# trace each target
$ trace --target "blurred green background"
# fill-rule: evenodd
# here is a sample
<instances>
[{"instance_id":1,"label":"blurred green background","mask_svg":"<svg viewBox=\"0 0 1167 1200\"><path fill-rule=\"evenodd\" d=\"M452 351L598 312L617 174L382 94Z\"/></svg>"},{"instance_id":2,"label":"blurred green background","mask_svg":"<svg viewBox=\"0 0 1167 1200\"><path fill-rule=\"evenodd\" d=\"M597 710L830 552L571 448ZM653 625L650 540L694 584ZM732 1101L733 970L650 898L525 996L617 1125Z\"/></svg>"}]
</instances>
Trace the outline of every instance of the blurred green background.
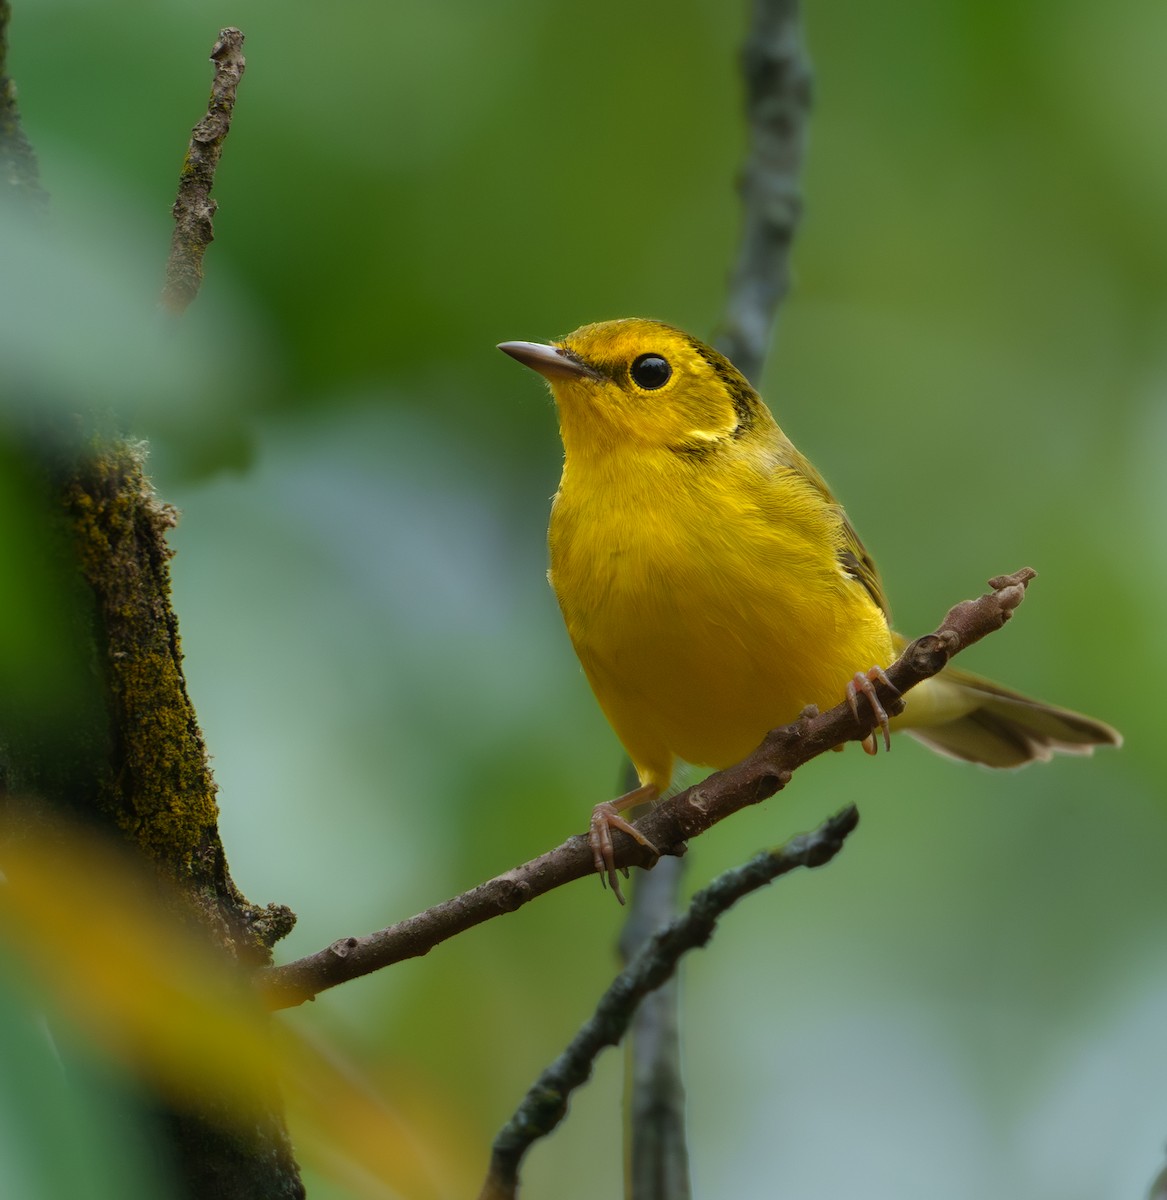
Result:
<instances>
[{"instance_id":1,"label":"blurred green background","mask_svg":"<svg viewBox=\"0 0 1167 1200\"><path fill-rule=\"evenodd\" d=\"M745 147L737 59L746 5L545 0L188 4L15 2L10 63L53 207L52 245L82 281L75 304L26 303L44 273L21 267L12 237L0 341L11 396L114 407L150 446L158 490L182 509L173 572L190 688L213 756L232 871L249 898L290 904L300 916L282 959L388 924L558 843L616 786L620 754L580 674L545 580L544 526L561 459L553 410L539 381L493 349L499 339L546 339L591 320L638 314L714 334L739 225L733 184ZM1167 1131L1166 739L1155 732L1166 653L1167 439L1167 7L1158 0L893 0L808 3L805 14L817 86L795 277L762 389L787 432L831 480L884 573L901 630L920 634L991 575L1029 564L1041 573L1015 623L966 656L966 666L1117 724L1125 749L1001 776L939 759L907 740L873 762L855 751L810 765L785 794L709 833L690 850L690 887L857 799L864 821L836 863L750 898L684 971L685 1059L697 1195L1065 1200L1140 1196L1161 1164ZM583 1021L614 970L620 912L598 886L584 882L284 1017L342 1045L407 1113L438 1115L450 1157L475 1169L523 1090ZM154 315L181 152L210 85L206 56L221 24L244 29L248 67L215 191L221 206L202 296L161 357ZM559 1132L530 1156L525 1194L570 1199L620 1194L621 1059L609 1052ZM101 1196L88 1169L67 1186L37 1151L68 1127L48 1095L35 1135L0 1119L0 1192L24 1197ZM111 1153L132 1176L132 1150L111 1133L77 1156ZM350 1195L310 1173L313 1200ZM9 1109L30 1085L6 1069Z\"/></svg>"}]
</instances>

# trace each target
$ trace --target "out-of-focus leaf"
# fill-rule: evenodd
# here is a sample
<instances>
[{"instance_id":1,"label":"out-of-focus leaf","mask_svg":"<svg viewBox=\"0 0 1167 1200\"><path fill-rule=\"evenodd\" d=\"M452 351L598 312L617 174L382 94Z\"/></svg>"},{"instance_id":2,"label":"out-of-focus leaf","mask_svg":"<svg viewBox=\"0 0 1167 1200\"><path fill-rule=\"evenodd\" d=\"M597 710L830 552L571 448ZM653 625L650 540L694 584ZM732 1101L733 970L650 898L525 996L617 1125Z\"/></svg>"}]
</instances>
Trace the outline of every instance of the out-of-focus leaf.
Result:
<instances>
[{"instance_id":1,"label":"out-of-focus leaf","mask_svg":"<svg viewBox=\"0 0 1167 1200\"><path fill-rule=\"evenodd\" d=\"M74 1055L69 1058L67 1070L58 1054L53 1032L44 1018L30 1009L29 989L18 982L19 963L0 951L0 1135L0 1196L21 1200L136 1200L137 1196L162 1200L170 1194L158 1172L147 1160L139 1134L129 1125L136 1112L134 1098L117 1080Z\"/></svg>"},{"instance_id":2,"label":"out-of-focus leaf","mask_svg":"<svg viewBox=\"0 0 1167 1200\"><path fill-rule=\"evenodd\" d=\"M386 1101L356 1068L284 1027L275 1035L247 979L231 968L179 917L181 898L145 879L126 856L84 835L26 838L4 861L6 880L0 887L0 938L23 962L30 978L41 986L54 1011L78 1029L115 1062L180 1107L200 1111L209 1106L245 1127L282 1099L310 1161L369 1197L401 1196L420 1200L465 1194L472 1184L475 1165L438 1124L416 1125Z\"/></svg>"},{"instance_id":3,"label":"out-of-focus leaf","mask_svg":"<svg viewBox=\"0 0 1167 1200\"><path fill-rule=\"evenodd\" d=\"M238 465L241 415L263 402L269 377L263 349L265 340L247 308L229 288L218 283L212 303L195 303L180 322L158 308L165 248L135 231L113 212L112 201L94 184L94 212L87 222L51 219L7 210L0 218L0 419L19 428L54 428L85 412L170 440L173 458L182 458L174 448L189 444L193 468L201 471L221 457L227 465Z\"/></svg>"}]
</instances>

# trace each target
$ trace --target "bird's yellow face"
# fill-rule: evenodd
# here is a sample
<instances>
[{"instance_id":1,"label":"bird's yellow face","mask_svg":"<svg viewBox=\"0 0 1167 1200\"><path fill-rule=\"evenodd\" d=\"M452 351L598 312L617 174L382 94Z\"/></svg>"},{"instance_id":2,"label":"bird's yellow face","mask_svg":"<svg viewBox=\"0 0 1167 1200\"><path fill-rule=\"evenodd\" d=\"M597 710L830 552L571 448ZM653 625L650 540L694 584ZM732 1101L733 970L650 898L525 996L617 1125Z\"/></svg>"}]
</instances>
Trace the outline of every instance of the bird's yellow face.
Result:
<instances>
[{"instance_id":1,"label":"bird's yellow face","mask_svg":"<svg viewBox=\"0 0 1167 1200\"><path fill-rule=\"evenodd\" d=\"M740 438L768 413L748 383L725 357L672 326L644 319L625 319L584 326L554 344L506 343L501 348L548 378L558 405L562 435L567 456L619 453L623 448L640 455L653 450L702 455L728 441Z\"/></svg>"}]
</instances>

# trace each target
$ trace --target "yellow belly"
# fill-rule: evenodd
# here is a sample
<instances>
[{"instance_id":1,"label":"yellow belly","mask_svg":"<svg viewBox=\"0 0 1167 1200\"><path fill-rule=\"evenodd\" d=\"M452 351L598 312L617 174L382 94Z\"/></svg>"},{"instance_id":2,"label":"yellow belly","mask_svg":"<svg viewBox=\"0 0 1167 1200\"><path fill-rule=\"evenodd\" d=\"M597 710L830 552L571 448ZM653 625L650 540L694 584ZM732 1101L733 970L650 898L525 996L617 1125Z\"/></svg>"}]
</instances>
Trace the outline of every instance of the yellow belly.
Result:
<instances>
[{"instance_id":1,"label":"yellow belly","mask_svg":"<svg viewBox=\"0 0 1167 1200\"><path fill-rule=\"evenodd\" d=\"M894 655L884 615L864 589L839 570L830 536L798 537L748 515L706 512L693 521L639 522L635 530L602 534L571 523L569 511L552 522L552 578L573 643L600 705L645 782L663 789L671 778L674 757L699 765L726 767L749 754L769 729L793 720L809 703L824 708L838 704L853 673L892 662Z\"/></svg>"}]
</instances>

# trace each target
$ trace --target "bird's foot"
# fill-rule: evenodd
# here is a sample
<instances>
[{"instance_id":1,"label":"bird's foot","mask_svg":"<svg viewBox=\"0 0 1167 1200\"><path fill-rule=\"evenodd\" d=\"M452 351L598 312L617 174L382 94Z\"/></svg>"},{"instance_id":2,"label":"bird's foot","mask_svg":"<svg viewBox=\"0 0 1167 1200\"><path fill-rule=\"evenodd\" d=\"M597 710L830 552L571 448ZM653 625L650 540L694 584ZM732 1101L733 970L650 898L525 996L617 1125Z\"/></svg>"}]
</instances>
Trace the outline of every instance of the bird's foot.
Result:
<instances>
[{"instance_id":1,"label":"bird's foot","mask_svg":"<svg viewBox=\"0 0 1167 1200\"><path fill-rule=\"evenodd\" d=\"M615 862L611 831L615 829L625 833L652 853L654 859L660 855L657 849L639 830L620 815L620 809L655 799L658 790L650 786L642 786L612 801L596 805L592 813L589 832L589 844L592 851L594 865L602 883L607 883L621 905L625 903ZM626 878L629 872L625 866L623 872Z\"/></svg>"},{"instance_id":2,"label":"bird's foot","mask_svg":"<svg viewBox=\"0 0 1167 1200\"><path fill-rule=\"evenodd\" d=\"M891 749L889 717L877 694L875 684L880 683L896 692L883 669L878 666L874 666L865 673L857 672L846 688L846 699L854 717L860 719L858 696L862 694L866 698L883 733L883 739L886 750ZM874 730L860 742L865 752L872 755L877 753L878 745Z\"/></svg>"}]
</instances>

